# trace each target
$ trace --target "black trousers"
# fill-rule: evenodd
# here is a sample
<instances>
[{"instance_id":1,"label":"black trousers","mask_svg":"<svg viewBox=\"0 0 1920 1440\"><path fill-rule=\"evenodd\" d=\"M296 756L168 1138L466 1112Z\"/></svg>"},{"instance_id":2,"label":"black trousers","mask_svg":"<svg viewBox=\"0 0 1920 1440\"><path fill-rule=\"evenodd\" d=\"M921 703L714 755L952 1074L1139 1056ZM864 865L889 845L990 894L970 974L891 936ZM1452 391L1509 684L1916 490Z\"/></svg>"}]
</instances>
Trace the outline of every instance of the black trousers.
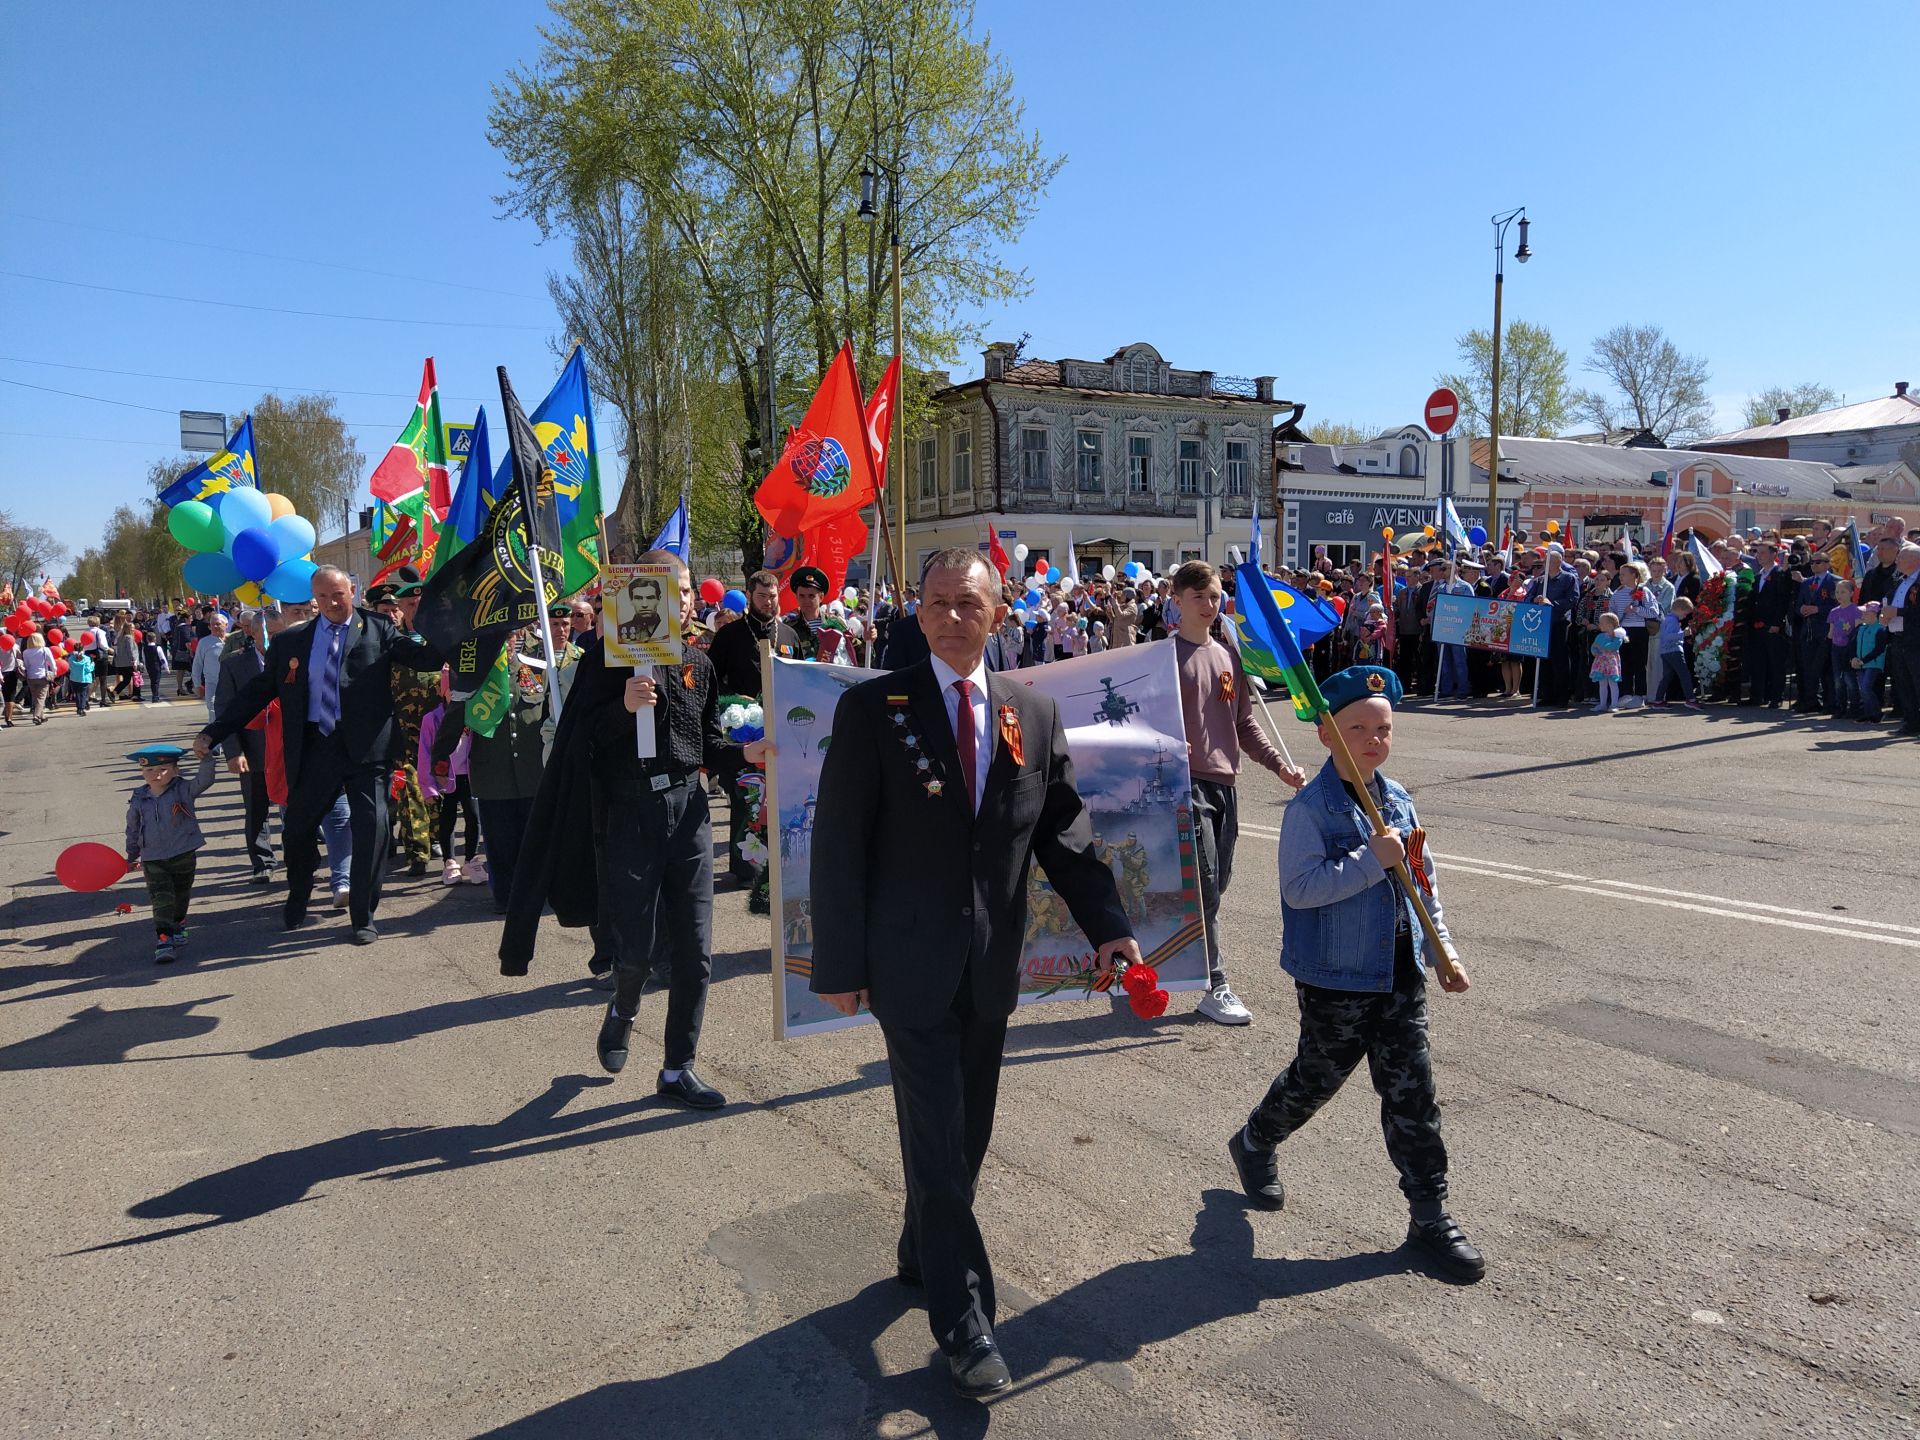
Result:
<instances>
[{"instance_id":1,"label":"black trousers","mask_svg":"<svg viewBox=\"0 0 1920 1440\"><path fill-rule=\"evenodd\" d=\"M324 737L309 723L304 738L298 776L292 780L285 809L282 837L289 890L288 910L304 909L311 892L313 872L318 862L320 822L344 790L349 806L352 846L349 913L353 928L367 928L378 908L389 845L387 813L388 764L384 761L355 762L349 758L338 734Z\"/></svg>"},{"instance_id":2,"label":"black trousers","mask_svg":"<svg viewBox=\"0 0 1920 1440\"><path fill-rule=\"evenodd\" d=\"M1232 783L1196 777L1191 780L1190 797L1196 840L1196 859L1206 932L1210 989L1228 984L1221 952L1218 923L1221 900L1231 881L1238 831L1237 787Z\"/></svg>"},{"instance_id":3,"label":"black trousers","mask_svg":"<svg viewBox=\"0 0 1920 1440\"><path fill-rule=\"evenodd\" d=\"M1796 706L1802 709L1838 709L1839 697L1834 694L1831 682L1831 645L1828 638L1826 622L1811 616L1805 632L1798 640L1799 661Z\"/></svg>"},{"instance_id":4,"label":"black trousers","mask_svg":"<svg viewBox=\"0 0 1920 1440\"><path fill-rule=\"evenodd\" d=\"M685 1069L696 1059L711 971L712 864L709 801L697 772L660 791L610 797L599 861L600 925L610 931L614 947L615 1006L621 1015L635 1015L659 938L672 963L664 1041L664 1069Z\"/></svg>"},{"instance_id":5,"label":"black trousers","mask_svg":"<svg viewBox=\"0 0 1920 1440\"><path fill-rule=\"evenodd\" d=\"M463 860L474 860L479 848L482 825L469 785L468 776L454 776L454 787L451 793L443 793L434 804L437 808L434 839L438 842L443 858L451 860L453 856L453 835L457 822L464 818Z\"/></svg>"},{"instance_id":6,"label":"black trousers","mask_svg":"<svg viewBox=\"0 0 1920 1440\"><path fill-rule=\"evenodd\" d=\"M1784 633L1750 628L1742 633L1741 644L1742 667L1748 679L1748 703L1771 705L1781 703L1785 693L1788 640Z\"/></svg>"},{"instance_id":7,"label":"black trousers","mask_svg":"<svg viewBox=\"0 0 1920 1440\"><path fill-rule=\"evenodd\" d=\"M1248 1130L1253 1140L1268 1147L1279 1145L1330 1100L1363 1058L1368 1061L1372 1082L1381 1100L1381 1123L1387 1151L1401 1177L1399 1182L1417 1221L1438 1218L1447 1195L1447 1159L1432 1075L1425 983L1412 958L1410 940L1402 936L1393 990L1386 994L1334 990L1297 984L1301 1021L1297 1055L1249 1117Z\"/></svg>"},{"instance_id":8,"label":"black trousers","mask_svg":"<svg viewBox=\"0 0 1920 1440\"><path fill-rule=\"evenodd\" d=\"M1900 713L1902 733L1920 733L1920 638L1903 635L1891 638L1887 654L1887 668L1895 705Z\"/></svg>"},{"instance_id":9,"label":"black trousers","mask_svg":"<svg viewBox=\"0 0 1920 1440\"><path fill-rule=\"evenodd\" d=\"M522 847L523 836L533 809L533 798L478 799L479 822L486 849L491 893L497 904L504 907L510 894L512 879Z\"/></svg>"},{"instance_id":10,"label":"black trousers","mask_svg":"<svg viewBox=\"0 0 1920 1440\"><path fill-rule=\"evenodd\" d=\"M906 1190L903 1228L896 1255L901 1265L918 1271L923 1280L932 1335L945 1351L957 1351L975 1337L991 1333L997 1309L994 1284L986 1248L972 1209L979 1172L991 1139L1007 1022L1005 1016L981 1016L973 1006L970 970L963 974L949 1015L930 1028L881 1025L888 1053Z\"/></svg>"},{"instance_id":11,"label":"black trousers","mask_svg":"<svg viewBox=\"0 0 1920 1440\"><path fill-rule=\"evenodd\" d=\"M1649 631L1644 627L1621 626L1624 639L1621 653L1622 669L1620 691L1621 695L1646 697L1647 668L1649 645Z\"/></svg>"},{"instance_id":12,"label":"black trousers","mask_svg":"<svg viewBox=\"0 0 1920 1440\"><path fill-rule=\"evenodd\" d=\"M273 862L273 846L266 832L272 808L266 774L266 738L263 731L242 730L237 737L241 755L246 761L248 771L240 777L245 810L244 831L245 846L251 867L256 871L270 869Z\"/></svg>"}]
</instances>

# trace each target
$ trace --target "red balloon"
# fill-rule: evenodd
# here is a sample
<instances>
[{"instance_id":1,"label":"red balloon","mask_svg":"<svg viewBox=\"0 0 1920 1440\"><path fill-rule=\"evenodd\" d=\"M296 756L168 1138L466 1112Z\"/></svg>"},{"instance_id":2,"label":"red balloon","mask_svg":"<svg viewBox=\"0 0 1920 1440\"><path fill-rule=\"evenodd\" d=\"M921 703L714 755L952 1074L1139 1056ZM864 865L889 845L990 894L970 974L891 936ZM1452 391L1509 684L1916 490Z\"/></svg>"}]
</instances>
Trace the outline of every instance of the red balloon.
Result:
<instances>
[{"instance_id":1,"label":"red balloon","mask_svg":"<svg viewBox=\"0 0 1920 1440\"><path fill-rule=\"evenodd\" d=\"M62 602L55 602L50 610L53 617L62 617L69 613L68 607Z\"/></svg>"},{"instance_id":2,"label":"red balloon","mask_svg":"<svg viewBox=\"0 0 1920 1440\"><path fill-rule=\"evenodd\" d=\"M55 665L55 673L56 677L63 678L66 676L70 668L67 661L63 658L56 658Z\"/></svg>"},{"instance_id":3,"label":"red balloon","mask_svg":"<svg viewBox=\"0 0 1920 1440\"><path fill-rule=\"evenodd\" d=\"M79 842L68 847L58 856L55 873L61 884L71 890L84 893L101 891L110 887L128 873L128 864L124 856L109 846L94 842Z\"/></svg>"},{"instance_id":4,"label":"red balloon","mask_svg":"<svg viewBox=\"0 0 1920 1440\"><path fill-rule=\"evenodd\" d=\"M17 642L11 633L0 632L0 652L9 651L15 648Z\"/></svg>"},{"instance_id":5,"label":"red balloon","mask_svg":"<svg viewBox=\"0 0 1920 1440\"><path fill-rule=\"evenodd\" d=\"M64 630L57 626L49 628L46 632L46 637L48 644L56 646L65 642L66 636Z\"/></svg>"},{"instance_id":6,"label":"red balloon","mask_svg":"<svg viewBox=\"0 0 1920 1440\"><path fill-rule=\"evenodd\" d=\"M710 604L717 604L723 599L725 592L724 582L717 578L710 577L700 582L699 593L702 600Z\"/></svg>"},{"instance_id":7,"label":"red balloon","mask_svg":"<svg viewBox=\"0 0 1920 1440\"><path fill-rule=\"evenodd\" d=\"M131 635L136 645L143 645L145 642L142 630L136 628L132 630Z\"/></svg>"}]
</instances>

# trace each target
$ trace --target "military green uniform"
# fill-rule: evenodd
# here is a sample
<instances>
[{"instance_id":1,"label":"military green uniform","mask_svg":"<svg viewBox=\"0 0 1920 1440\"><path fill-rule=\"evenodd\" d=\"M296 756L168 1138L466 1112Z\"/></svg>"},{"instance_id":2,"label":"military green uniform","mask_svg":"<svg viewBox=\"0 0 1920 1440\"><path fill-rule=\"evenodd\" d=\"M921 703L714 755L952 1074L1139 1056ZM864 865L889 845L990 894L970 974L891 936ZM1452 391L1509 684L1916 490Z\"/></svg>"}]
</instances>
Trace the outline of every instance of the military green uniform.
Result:
<instances>
[{"instance_id":1,"label":"military green uniform","mask_svg":"<svg viewBox=\"0 0 1920 1440\"><path fill-rule=\"evenodd\" d=\"M395 761L396 774L405 778L394 808L403 848L410 863L424 864L430 860L433 829L432 810L420 786L417 766L421 725L426 715L442 703L438 687L438 675L395 666L392 672L396 733L401 750Z\"/></svg>"}]
</instances>

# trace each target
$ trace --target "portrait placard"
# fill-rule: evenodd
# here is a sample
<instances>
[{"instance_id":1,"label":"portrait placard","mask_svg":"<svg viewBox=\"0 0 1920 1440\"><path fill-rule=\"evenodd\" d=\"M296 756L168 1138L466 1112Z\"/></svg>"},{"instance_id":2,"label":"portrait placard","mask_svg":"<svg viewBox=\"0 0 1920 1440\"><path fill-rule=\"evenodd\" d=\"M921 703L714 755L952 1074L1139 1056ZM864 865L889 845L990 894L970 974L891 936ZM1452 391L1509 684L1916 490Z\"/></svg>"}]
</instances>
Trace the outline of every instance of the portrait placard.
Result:
<instances>
[{"instance_id":1,"label":"portrait placard","mask_svg":"<svg viewBox=\"0 0 1920 1440\"><path fill-rule=\"evenodd\" d=\"M655 665L679 665L683 657L680 622L681 596L678 570L669 564L648 565L610 565L601 569L603 607L607 618L605 641L606 663L610 666L627 666L639 669Z\"/></svg>"}]
</instances>

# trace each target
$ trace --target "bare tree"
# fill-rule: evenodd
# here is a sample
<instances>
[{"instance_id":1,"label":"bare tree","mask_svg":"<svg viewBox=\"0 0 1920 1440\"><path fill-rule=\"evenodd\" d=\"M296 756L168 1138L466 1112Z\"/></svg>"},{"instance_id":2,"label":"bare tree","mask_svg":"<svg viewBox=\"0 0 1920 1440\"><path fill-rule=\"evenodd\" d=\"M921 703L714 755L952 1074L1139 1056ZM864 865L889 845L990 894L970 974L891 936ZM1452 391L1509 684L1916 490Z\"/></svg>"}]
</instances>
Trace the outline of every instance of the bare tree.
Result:
<instances>
[{"instance_id":1,"label":"bare tree","mask_svg":"<svg viewBox=\"0 0 1920 1440\"><path fill-rule=\"evenodd\" d=\"M65 559L67 553L51 533L42 528L19 524L6 512L0 510L0 580L12 586L17 595L24 594L30 586L37 592L41 577L53 563Z\"/></svg>"},{"instance_id":2,"label":"bare tree","mask_svg":"<svg viewBox=\"0 0 1920 1440\"><path fill-rule=\"evenodd\" d=\"M1340 421L1320 421L1309 426L1313 443L1336 446L1364 445L1383 434L1384 427Z\"/></svg>"},{"instance_id":3,"label":"bare tree","mask_svg":"<svg viewBox=\"0 0 1920 1440\"><path fill-rule=\"evenodd\" d=\"M1825 385L1812 382L1806 382L1793 386L1773 386L1747 398L1745 421L1747 427L1752 428L1775 423L1778 411L1785 408L1792 416L1806 415L1833 408L1844 403L1844 397Z\"/></svg>"},{"instance_id":4,"label":"bare tree","mask_svg":"<svg viewBox=\"0 0 1920 1440\"><path fill-rule=\"evenodd\" d=\"M1571 398L1575 412L1603 431L1627 428L1649 432L1666 444L1680 446L1715 432L1715 424L1707 390L1710 374L1705 357L1684 355L1658 326L1622 324L1594 339L1585 369L1602 377L1613 388L1611 393L1581 390Z\"/></svg>"}]
</instances>

